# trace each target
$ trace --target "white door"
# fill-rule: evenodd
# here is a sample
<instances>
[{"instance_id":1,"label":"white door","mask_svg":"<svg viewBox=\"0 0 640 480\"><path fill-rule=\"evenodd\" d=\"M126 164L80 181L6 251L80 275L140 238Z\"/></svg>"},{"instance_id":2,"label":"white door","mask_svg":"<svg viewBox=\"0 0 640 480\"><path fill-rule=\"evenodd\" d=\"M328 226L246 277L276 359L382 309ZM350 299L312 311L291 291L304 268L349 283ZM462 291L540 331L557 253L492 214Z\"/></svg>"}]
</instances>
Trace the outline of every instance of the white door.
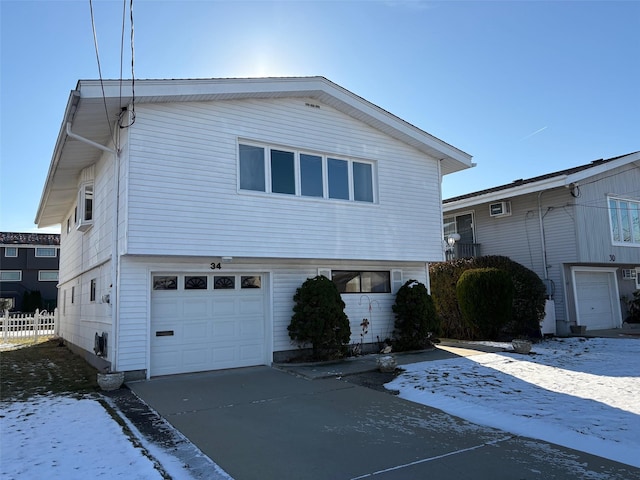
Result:
<instances>
[{"instance_id":1,"label":"white door","mask_svg":"<svg viewBox=\"0 0 640 480\"><path fill-rule=\"evenodd\" d=\"M161 274L154 273L152 277L151 306L151 342L150 375L154 376L258 365L265 364L266 341L265 334L265 304L266 298L262 275L240 274L177 274L173 273Z\"/></svg>"},{"instance_id":2,"label":"white door","mask_svg":"<svg viewBox=\"0 0 640 480\"><path fill-rule=\"evenodd\" d=\"M620 315L615 284L615 273L608 271L575 271L576 307L578 324L587 326L587 330L592 330L616 328L620 326L619 319Z\"/></svg>"}]
</instances>

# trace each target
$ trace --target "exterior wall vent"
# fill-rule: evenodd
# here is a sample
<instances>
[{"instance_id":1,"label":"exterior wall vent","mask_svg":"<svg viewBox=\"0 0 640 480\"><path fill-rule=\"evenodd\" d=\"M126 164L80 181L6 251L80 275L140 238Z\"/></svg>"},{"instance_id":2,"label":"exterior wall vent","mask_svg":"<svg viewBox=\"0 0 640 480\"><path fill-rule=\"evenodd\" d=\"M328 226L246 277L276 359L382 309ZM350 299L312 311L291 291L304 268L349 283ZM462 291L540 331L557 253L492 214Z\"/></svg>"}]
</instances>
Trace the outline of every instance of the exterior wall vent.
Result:
<instances>
[{"instance_id":1,"label":"exterior wall vent","mask_svg":"<svg viewBox=\"0 0 640 480\"><path fill-rule=\"evenodd\" d=\"M96 331L94 339L94 351L97 356L103 357L107 357L107 340L108 334L103 331L101 335Z\"/></svg>"},{"instance_id":2,"label":"exterior wall vent","mask_svg":"<svg viewBox=\"0 0 640 480\"><path fill-rule=\"evenodd\" d=\"M501 201L503 202L493 203L489 205L490 217L496 217L511 216L511 201Z\"/></svg>"}]
</instances>

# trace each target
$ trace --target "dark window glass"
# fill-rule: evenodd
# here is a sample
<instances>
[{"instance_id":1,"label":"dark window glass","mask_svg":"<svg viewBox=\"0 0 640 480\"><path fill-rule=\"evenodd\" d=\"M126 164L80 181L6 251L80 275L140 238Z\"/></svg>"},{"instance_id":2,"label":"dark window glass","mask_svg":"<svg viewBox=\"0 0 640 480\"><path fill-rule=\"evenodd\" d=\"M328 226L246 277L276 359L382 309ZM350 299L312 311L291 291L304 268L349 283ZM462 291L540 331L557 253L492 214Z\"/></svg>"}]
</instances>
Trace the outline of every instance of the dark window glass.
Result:
<instances>
[{"instance_id":1,"label":"dark window glass","mask_svg":"<svg viewBox=\"0 0 640 480\"><path fill-rule=\"evenodd\" d=\"M271 150L271 178L272 184L271 189L273 193L295 194L295 177L294 156L293 152L282 151L278 150Z\"/></svg>"},{"instance_id":2,"label":"dark window glass","mask_svg":"<svg viewBox=\"0 0 640 480\"><path fill-rule=\"evenodd\" d=\"M354 201L373 202L373 188L372 165L366 163L354 162L353 166Z\"/></svg>"},{"instance_id":3,"label":"dark window glass","mask_svg":"<svg viewBox=\"0 0 640 480\"><path fill-rule=\"evenodd\" d=\"M246 190L265 191L265 176L264 153L264 149L260 147L239 144L240 162L240 188Z\"/></svg>"},{"instance_id":4,"label":"dark window glass","mask_svg":"<svg viewBox=\"0 0 640 480\"><path fill-rule=\"evenodd\" d=\"M96 300L96 280L94 279L93 278L90 282L90 301L92 301L92 302Z\"/></svg>"},{"instance_id":5,"label":"dark window glass","mask_svg":"<svg viewBox=\"0 0 640 480\"><path fill-rule=\"evenodd\" d=\"M91 221L93 218L93 211L92 213L93 205L93 185L87 185L84 190L84 216L83 221Z\"/></svg>"},{"instance_id":6,"label":"dark window glass","mask_svg":"<svg viewBox=\"0 0 640 480\"><path fill-rule=\"evenodd\" d=\"M177 290L177 276L153 276L153 290Z\"/></svg>"},{"instance_id":7,"label":"dark window glass","mask_svg":"<svg viewBox=\"0 0 640 480\"><path fill-rule=\"evenodd\" d=\"M336 285L340 293L391 293L390 271L332 271L332 280Z\"/></svg>"},{"instance_id":8,"label":"dark window glass","mask_svg":"<svg viewBox=\"0 0 640 480\"><path fill-rule=\"evenodd\" d=\"M323 183L322 158L319 156L305 154L300 154L301 195L306 196L323 197Z\"/></svg>"},{"instance_id":9,"label":"dark window glass","mask_svg":"<svg viewBox=\"0 0 640 480\"><path fill-rule=\"evenodd\" d=\"M207 276L185 276L185 282L184 286L185 290L192 290L190 289L198 290L207 289Z\"/></svg>"},{"instance_id":10,"label":"dark window glass","mask_svg":"<svg viewBox=\"0 0 640 480\"><path fill-rule=\"evenodd\" d=\"M242 289L249 288L261 288L261 277L259 276L242 276L241 279L241 287Z\"/></svg>"},{"instance_id":11,"label":"dark window glass","mask_svg":"<svg viewBox=\"0 0 640 480\"><path fill-rule=\"evenodd\" d=\"M329 197L332 198L349 200L348 163L348 161L329 158L327 161L328 170L329 192Z\"/></svg>"},{"instance_id":12,"label":"dark window glass","mask_svg":"<svg viewBox=\"0 0 640 480\"><path fill-rule=\"evenodd\" d=\"M214 276L214 289L235 289L235 276Z\"/></svg>"}]
</instances>

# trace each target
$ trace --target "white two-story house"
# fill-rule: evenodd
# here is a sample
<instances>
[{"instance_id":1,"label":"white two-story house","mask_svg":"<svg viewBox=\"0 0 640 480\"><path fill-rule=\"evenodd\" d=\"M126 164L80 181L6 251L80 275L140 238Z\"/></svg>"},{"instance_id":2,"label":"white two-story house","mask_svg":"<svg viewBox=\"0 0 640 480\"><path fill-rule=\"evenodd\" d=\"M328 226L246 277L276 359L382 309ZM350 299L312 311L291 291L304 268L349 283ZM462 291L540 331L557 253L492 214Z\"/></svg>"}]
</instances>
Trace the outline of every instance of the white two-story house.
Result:
<instances>
[{"instance_id":1,"label":"white two-story house","mask_svg":"<svg viewBox=\"0 0 640 480\"><path fill-rule=\"evenodd\" d=\"M388 337L393 329L392 305L396 289L409 278L428 283L428 262L443 260L441 189L441 176L472 166L470 156L322 77L295 78L150 80L132 82L81 80L70 94L36 218L39 227L62 224L59 292L60 334L69 345L103 368L127 372L129 378L268 364L296 349L288 335L295 290L308 278L322 273L333 279L342 293L355 342L359 340L361 318L372 317L370 336Z\"/></svg>"},{"instance_id":2,"label":"white two-story house","mask_svg":"<svg viewBox=\"0 0 640 480\"><path fill-rule=\"evenodd\" d=\"M547 286L548 297L554 301L557 334L568 334L572 325L584 326L589 330L619 328L627 314L627 303L640 286L640 151L614 158L598 160L589 163L444 200L444 234L447 239L457 233L456 240L447 257L470 257L484 255L504 255L536 272Z\"/></svg>"}]
</instances>

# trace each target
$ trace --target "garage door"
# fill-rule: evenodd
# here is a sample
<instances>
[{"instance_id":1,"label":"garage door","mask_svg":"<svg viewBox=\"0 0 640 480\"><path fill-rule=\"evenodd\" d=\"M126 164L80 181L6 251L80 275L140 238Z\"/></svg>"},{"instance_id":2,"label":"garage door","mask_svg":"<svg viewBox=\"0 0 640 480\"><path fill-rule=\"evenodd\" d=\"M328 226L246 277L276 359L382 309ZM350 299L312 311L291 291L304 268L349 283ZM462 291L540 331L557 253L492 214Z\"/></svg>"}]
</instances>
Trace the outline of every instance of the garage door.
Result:
<instances>
[{"instance_id":1,"label":"garage door","mask_svg":"<svg viewBox=\"0 0 640 480\"><path fill-rule=\"evenodd\" d=\"M577 304L576 307L578 315L578 324L587 326L588 330L606 329L619 327L619 313L614 309L619 308L616 300L617 296L615 293L615 274L611 272L587 271L575 271L575 277L576 299Z\"/></svg>"},{"instance_id":2,"label":"garage door","mask_svg":"<svg viewBox=\"0 0 640 480\"><path fill-rule=\"evenodd\" d=\"M150 371L152 376L259 365L265 363L265 290L262 275L230 274L153 274L151 298L151 346Z\"/></svg>"}]
</instances>

